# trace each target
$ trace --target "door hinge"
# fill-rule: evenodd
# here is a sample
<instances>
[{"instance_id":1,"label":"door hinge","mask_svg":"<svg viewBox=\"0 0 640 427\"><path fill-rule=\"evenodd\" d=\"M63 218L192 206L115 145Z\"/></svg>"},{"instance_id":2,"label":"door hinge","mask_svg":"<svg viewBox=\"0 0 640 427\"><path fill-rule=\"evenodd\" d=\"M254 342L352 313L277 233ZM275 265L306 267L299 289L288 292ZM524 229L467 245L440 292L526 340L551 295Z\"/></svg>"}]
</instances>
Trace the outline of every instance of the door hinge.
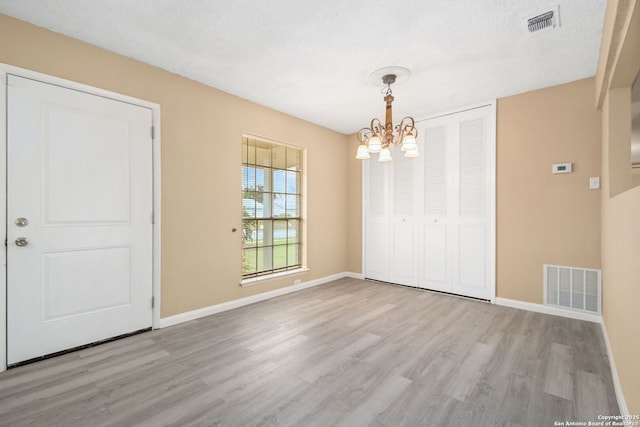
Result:
<instances>
[{"instance_id":1,"label":"door hinge","mask_svg":"<svg viewBox=\"0 0 640 427\"><path fill-rule=\"evenodd\" d=\"M151 308L154 308L155 306L155 297L152 297L151 300Z\"/></svg>"},{"instance_id":2,"label":"door hinge","mask_svg":"<svg viewBox=\"0 0 640 427\"><path fill-rule=\"evenodd\" d=\"M151 223L154 224L155 224L155 212L152 212L151 215Z\"/></svg>"},{"instance_id":3,"label":"door hinge","mask_svg":"<svg viewBox=\"0 0 640 427\"><path fill-rule=\"evenodd\" d=\"M155 139L155 127L153 126L151 126L151 136L152 140Z\"/></svg>"}]
</instances>

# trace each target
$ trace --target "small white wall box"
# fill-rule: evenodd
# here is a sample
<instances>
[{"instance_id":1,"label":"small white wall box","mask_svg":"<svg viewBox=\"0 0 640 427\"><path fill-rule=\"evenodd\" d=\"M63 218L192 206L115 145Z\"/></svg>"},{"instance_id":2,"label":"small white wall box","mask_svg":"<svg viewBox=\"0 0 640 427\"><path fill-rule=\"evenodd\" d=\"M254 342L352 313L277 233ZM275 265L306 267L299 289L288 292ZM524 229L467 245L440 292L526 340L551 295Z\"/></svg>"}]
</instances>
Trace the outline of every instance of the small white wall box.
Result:
<instances>
[{"instance_id":1,"label":"small white wall box","mask_svg":"<svg viewBox=\"0 0 640 427\"><path fill-rule=\"evenodd\" d=\"M572 163L562 163L558 164L553 164L552 167L552 173L555 174L571 173L572 171Z\"/></svg>"}]
</instances>

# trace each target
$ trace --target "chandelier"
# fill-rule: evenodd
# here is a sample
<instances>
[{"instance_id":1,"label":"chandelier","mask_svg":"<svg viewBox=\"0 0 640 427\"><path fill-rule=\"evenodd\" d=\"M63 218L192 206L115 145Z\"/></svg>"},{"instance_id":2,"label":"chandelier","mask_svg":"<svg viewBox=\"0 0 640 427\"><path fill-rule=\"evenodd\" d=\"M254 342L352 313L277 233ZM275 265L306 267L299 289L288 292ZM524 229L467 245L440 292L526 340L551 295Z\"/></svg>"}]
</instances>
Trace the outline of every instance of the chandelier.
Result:
<instances>
[{"instance_id":1,"label":"chandelier","mask_svg":"<svg viewBox=\"0 0 640 427\"><path fill-rule=\"evenodd\" d=\"M391 85L396 81L396 74L385 74L382 78L382 82L387 86L384 99L386 103L386 111L385 124L383 125L379 119L375 118L371 121L370 127L359 130L357 136L360 143L357 150L356 159L360 159L365 160L370 158L370 153L379 153L378 162L387 162L392 160L390 147L401 146L401 150L405 157L411 158L419 156L418 148L416 139L417 135L417 130L415 127L415 120L411 117L404 117L399 124L393 127L392 114L392 103L394 99L392 95Z\"/></svg>"}]
</instances>

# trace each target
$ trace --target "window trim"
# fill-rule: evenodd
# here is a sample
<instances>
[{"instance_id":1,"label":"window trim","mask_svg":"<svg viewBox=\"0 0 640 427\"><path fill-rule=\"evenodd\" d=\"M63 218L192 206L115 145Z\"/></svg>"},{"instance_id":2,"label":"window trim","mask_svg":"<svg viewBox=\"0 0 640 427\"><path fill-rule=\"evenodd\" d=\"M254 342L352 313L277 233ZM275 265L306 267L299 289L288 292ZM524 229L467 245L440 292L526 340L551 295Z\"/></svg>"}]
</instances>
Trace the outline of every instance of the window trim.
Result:
<instances>
[{"instance_id":1,"label":"window trim","mask_svg":"<svg viewBox=\"0 0 640 427\"><path fill-rule=\"evenodd\" d=\"M307 268L304 265L296 269L281 271L273 273L266 274L258 276L245 278L241 279L240 284L241 287L248 287L260 284L266 282L278 279L289 276L298 275L306 273L311 270Z\"/></svg>"}]
</instances>

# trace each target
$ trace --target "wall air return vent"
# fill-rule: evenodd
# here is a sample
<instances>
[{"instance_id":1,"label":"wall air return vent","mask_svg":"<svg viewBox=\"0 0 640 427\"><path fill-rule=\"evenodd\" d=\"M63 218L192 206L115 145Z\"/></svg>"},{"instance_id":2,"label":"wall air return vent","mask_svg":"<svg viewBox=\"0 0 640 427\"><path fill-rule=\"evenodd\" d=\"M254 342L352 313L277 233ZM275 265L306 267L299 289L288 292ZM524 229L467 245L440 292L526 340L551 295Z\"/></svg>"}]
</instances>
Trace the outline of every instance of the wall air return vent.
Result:
<instances>
[{"instance_id":1,"label":"wall air return vent","mask_svg":"<svg viewBox=\"0 0 640 427\"><path fill-rule=\"evenodd\" d=\"M555 306L597 315L601 315L601 270L579 268L550 265L544 265L544 305Z\"/></svg>"},{"instance_id":2,"label":"wall air return vent","mask_svg":"<svg viewBox=\"0 0 640 427\"><path fill-rule=\"evenodd\" d=\"M555 27L559 25L559 19L558 8L554 8L553 10L546 11L546 12L537 14L531 18L527 19L527 25L529 32L536 32L547 28L551 28Z\"/></svg>"}]
</instances>

